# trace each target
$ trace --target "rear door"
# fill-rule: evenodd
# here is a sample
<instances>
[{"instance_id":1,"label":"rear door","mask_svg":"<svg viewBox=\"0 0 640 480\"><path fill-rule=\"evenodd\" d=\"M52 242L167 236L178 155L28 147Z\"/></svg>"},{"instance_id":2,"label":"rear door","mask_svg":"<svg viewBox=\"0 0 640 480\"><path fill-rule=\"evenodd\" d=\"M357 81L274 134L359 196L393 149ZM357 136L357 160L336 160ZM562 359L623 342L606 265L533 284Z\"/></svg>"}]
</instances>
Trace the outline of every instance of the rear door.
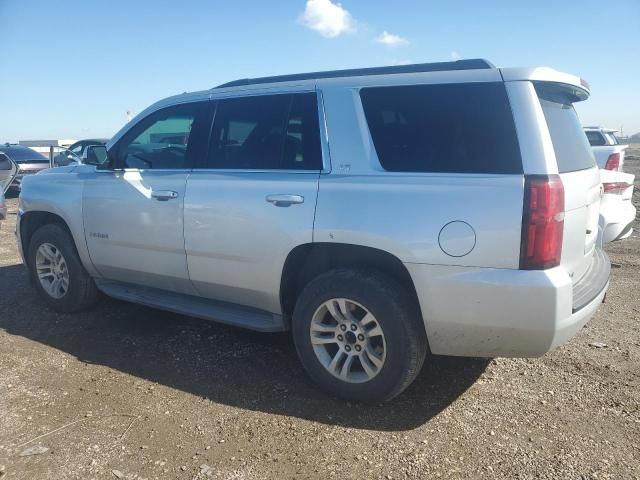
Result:
<instances>
[{"instance_id":1,"label":"rear door","mask_svg":"<svg viewBox=\"0 0 640 480\"><path fill-rule=\"evenodd\" d=\"M0 193L4 193L6 191L13 180L17 172L17 167L15 163L6 155L4 153L0 153Z\"/></svg>"},{"instance_id":2,"label":"rear door","mask_svg":"<svg viewBox=\"0 0 640 480\"><path fill-rule=\"evenodd\" d=\"M185 203L185 243L189 275L199 294L204 297L249 306L276 313L280 312L279 293L282 270L288 254L298 245L312 242L314 217L319 177L322 168L317 97L315 91L307 91L217 99L207 162L194 170L188 179Z\"/></svg>"},{"instance_id":3,"label":"rear door","mask_svg":"<svg viewBox=\"0 0 640 480\"><path fill-rule=\"evenodd\" d=\"M599 209L602 190L599 173L592 151L570 99L563 90L555 85L538 84L536 88L552 141L559 173L564 187L565 203L564 229L561 265L566 268L575 284L587 270L591 263L596 245L598 230Z\"/></svg>"}]
</instances>

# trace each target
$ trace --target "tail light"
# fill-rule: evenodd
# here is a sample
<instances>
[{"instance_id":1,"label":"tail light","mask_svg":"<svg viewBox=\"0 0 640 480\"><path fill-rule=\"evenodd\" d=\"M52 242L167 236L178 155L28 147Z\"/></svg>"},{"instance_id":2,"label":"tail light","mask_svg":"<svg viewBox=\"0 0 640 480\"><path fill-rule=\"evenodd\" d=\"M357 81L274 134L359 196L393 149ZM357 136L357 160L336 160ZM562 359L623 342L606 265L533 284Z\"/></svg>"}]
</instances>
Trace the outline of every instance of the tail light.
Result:
<instances>
[{"instance_id":1,"label":"tail light","mask_svg":"<svg viewBox=\"0 0 640 480\"><path fill-rule=\"evenodd\" d=\"M632 186L631 184L624 182L614 182L610 183L603 183L603 189L604 193L615 194L621 195L626 189Z\"/></svg>"},{"instance_id":2,"label":"tail light","mask_svg":"<svg viewBox=\"0 0 640 480\"><path fill-rule=\"evenodd\" d=\"M614 153L610 155L609 154L605 167L606 170L609 170L618 171L620 166L620 153Z\"/></svg>"},{"instance_id":3,"label":"tail light","mask_svg":"<svg viewBox=\"0 0 640 480\"><path fill-rule=\"evenodd\" d=\"M525 176L525 185L521 240L520 269L545 269L554 267L560 264L561 257L564 225L564 188L560 177L556 175L548 176L539 176Z\"/></svg>"}]
</instances>

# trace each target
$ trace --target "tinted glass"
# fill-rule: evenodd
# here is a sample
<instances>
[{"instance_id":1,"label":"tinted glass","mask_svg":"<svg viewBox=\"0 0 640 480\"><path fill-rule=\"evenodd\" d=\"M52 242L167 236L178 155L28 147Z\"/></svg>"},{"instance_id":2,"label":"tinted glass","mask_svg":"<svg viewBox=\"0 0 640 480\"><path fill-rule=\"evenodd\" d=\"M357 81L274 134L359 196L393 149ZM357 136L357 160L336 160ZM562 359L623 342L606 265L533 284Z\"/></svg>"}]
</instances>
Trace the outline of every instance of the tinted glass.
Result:
<instances>
[{"instance_id":1,"label":"tinted glass","mask_svg":"<svg viewBox=\"0 0 640 480\"><path fill-rule=\"evenodd\" d=\"M82 152L83 148L83 144L82 143L78 143L69 147L69 150L78 155Z\"/></svg>"},{"instance_id":2,"label":"tinted glass","mask_svg":"<svg viewBox=\"0 0 640 480\"><path fill-rule=\"evenodd\" d=\"M293 95L285 133L282 168L287 169L320 170L322 165L319 122L317 104L317 98L314 93Z\"/></svg>"},{"instance_id":3,"label":"tinted glass","mask_svg":"<svg viewBox=\"0 0 640 480\"><path fill-rule=\"evenodd\" d=\"M183 169L190 168L193 164L194 148L194 139L198 135L193 135L196 123L204 123L206 104L192 103L167 108L155 113L143 120L132 130L118 147L118 156L120 164L125 168L152 169Z\"/></svg>"},{"instance_id":4,"label":"tinted glass","mask_svg":"<svg viewBox=\"0 0 640 480\"><path fill-rule=\"evenodd\" d=\"M361 90L361 98L374 145L382 167L389 171L423 172L482 173L507 174L522 173L522 163L514 123L505 89L502 83L428 85L366 88Z\"/></svg>"},{"instance_id":5,"label":"tinted glass","mask_svg":"<svg viewBox=\"0 0 640 480\"><path fill-rule=\"evenodd\" d=\"M17 163L45 163L49 161L46 157L39 153L29 148L25 147L10 147L5 153L13 159Z\"/></svg>"},{"instance_id":6,"label":"tinted glass","mask_svg":"<svg viewBox=\"0 0 640 480\"><path fill-rule=\"evenodd\" d=\"M602 146L606 145L606 142L604 137L600 132L594 131L585 131L589 144L592 146Z\"/></svg>"},{"instance_id":7,"label":"tinted glass","mask_svg":"<svg viewBox=\"0 0 640 480\"><path fill-rule=\"evenodd\" d=\"M278 169L321 170L321 157L318 116L316 96L313 92L308 94L255 96L222 100L218 101L210 143L209 164L210 168L267 170Z\"/></svg>"},{"instance_id":8,"label":"tinted glass","mask_svg":"<svg viewBox=\"0 0 640 480\"><path fill-rule=\"evenodd\" d=\"M0 170L10 170L12 169L12 165L10 161L6 155L2 153L0 153Z\"/></svg>"},{"instance_id":9,"label":"tinted glass","mask_svg":"<svg viewBox=\"0 0 640 480\"><path fill-rule=\"evenodd\" d=\"M571 101L567 98L562 89L552 86L537 85L536 88L550 134L556 157L559 172L564 173L592 168L596 163L588 141Z\"/></svg>"}]
</instances>

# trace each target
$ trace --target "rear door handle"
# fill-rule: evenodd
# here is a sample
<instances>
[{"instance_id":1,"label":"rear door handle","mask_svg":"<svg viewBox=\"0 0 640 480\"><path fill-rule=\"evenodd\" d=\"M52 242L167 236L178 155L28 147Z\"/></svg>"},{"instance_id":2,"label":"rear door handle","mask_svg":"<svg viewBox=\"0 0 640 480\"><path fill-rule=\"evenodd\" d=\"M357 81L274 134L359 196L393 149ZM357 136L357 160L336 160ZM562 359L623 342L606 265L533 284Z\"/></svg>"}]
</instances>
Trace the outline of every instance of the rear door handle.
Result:
<instances>
[{"instance_id":1,"label":"rear door handle","mask_svg":"<svg viewBox=\"0 0 640 480\"><path fill-rule=\"evenodd\" d=\"M178 192L170 190L160 190L158 191L152 191L151 193L151 197L159 201L167 201L171 199L175 199L178 198Z\"/></svg>"},{"instance_id":2,"label":"rear door handle","mask_svg":"<svg viewBox=\"0 0 640 480\"><path fill-rule=\"evenodd\" d=\"M304 201L304 197L299 195L285 194L272 194L266 196L266 201L276 206L283 207L287 207L293 204L302 204Z\"/></svg>"}]
</instances>

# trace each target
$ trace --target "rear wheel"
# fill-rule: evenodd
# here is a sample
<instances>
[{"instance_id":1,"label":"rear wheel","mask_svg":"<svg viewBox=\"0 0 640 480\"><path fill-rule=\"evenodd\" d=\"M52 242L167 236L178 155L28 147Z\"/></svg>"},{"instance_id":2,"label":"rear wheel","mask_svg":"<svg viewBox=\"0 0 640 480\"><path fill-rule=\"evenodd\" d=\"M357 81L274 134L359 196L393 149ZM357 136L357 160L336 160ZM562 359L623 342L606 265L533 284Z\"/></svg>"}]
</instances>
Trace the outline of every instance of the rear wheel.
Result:
<instances>
[{"instance_id":1,"label":"rear wheel","mask_svg":"<svg viewBox=\"0 0 640 480\"><path fill-rule=\"evenodd\" d=\"M50 308L60 312L72 312L82 310L93 306L98 298L98 292L92 278L88 275L81 262L70 234L61 226L54 224L49 224L39 228L33 235L30 242L27 258L28 267L40 296Z\"/></svg>"},{"instance_id":2,"label":"rear wheel","mask_svg":"<svg viewBox=\"0 0 640 480\"><path fill-rule=\"evenodd\" d=\"M346 399L367 402L376 402L389 400L399 394L415 379L421 368L427 352L426 338L414 299L393 279L377 273L353 270L339 269L323 274L309 283L300 296L296 304L293 321L293 333L297 351L306 370L313 379L332 394Z\"/></svg>"}]
</instances>

